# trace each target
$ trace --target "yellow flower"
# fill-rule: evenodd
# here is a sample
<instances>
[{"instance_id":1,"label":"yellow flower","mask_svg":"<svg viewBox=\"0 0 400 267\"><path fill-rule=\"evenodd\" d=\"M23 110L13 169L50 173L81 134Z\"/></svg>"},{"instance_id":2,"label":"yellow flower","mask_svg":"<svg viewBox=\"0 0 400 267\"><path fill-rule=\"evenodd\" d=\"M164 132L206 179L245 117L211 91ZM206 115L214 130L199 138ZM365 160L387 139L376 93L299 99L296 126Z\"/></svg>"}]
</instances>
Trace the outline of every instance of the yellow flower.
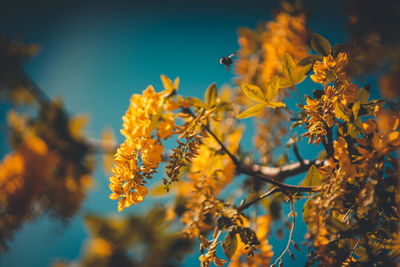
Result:
<instances>
[{"instance_id":1,"label":"yellow flower","mask_svg":"<svg viewBox=\"0 0 400 267\"><path fill-rule=\"evenodd\" d=\"M144 184L146 183L145 179L151 179L158 166L162 159L163 145L157 140L152 137L153 130L157 129L157 135L162 138L166 138L171 135L175 124L172 115L167 115L159 124L159 120L162 116L164 100L163 96L159 93L155 92L151 85L143 93L143 95L132 95L129 108L123 118L123 128L120 132L127 138L124 142L118 149L113 161L117 164L112 169L113 175L110 179L110 188L113 192L109 198L114 200L118 199L118 210L121 211L126 207L142 202L145 196L148 192Z\"/></svg>"},{"instance_id":2,"label":"yellow flower","mask_svg":"<svg viewBox=\"0 0 400 267\"><path fill-rule=\"evenodd\" d=\"M288 53L296 62L307 56L308 48L307 42L308 34L305 26L306 18L304 14L300 14L295 16L290 15L284 12L280 12L277 16L275 21L268 22L265 26L265 30L261 32L256 32L244 27L239 32L239 43L241 47L238 59L236 63L236 69L240 77L242 82L248 82L257 81L259 86L265 88L267 84L274 76L282 74L281 60L284 54ZM262 57L254 57L255 51L260 50ZM251 57L248 55L254 55Z\"/></svg>"},{"instance_id":3,"label":"yellow flower","mask_svg":"<svg viewBox=\"0 0 400 267\"><path fill-rule=\"evenodd\" d=\"M338 138L337 142L335 139L334 144L334 156L336 160L338 160L340 168L341 168L343 174L346 178L350 180L354 178L357 174L357 171L355 165L353 165L349 155L348 149L348 145L346 141L343 137L338 137Z\"/></svg>"},{"instance_id":4,"label":"yellow flower","mask_svg":"<svg viewBox=\"0 0 400 267\"><path fill-rule=\"evenodd\" d=\"M173 114L169 114L169 115L164 116L163 120L158 124L157 129L157 134L160 138L165 139L166 139L172 136L175 126L175 122L173 116Z\"/></svg>"},{"instance_id":5,"label":"yellow flower","mask_svg":"<svg viewBox=\"0 0 400 267\"><path fill-rule=\"evenodd\" d=\"M346 53L339 53L337 57L333 59L332 55L323 58L323 61L318 61L314 63L313 69L315 74L309 77L315 82L324 84L335 81L337 79L341 81L348 81L348 76L345 71L346 66L348 61Z\"/></svg>"}]
</instances>

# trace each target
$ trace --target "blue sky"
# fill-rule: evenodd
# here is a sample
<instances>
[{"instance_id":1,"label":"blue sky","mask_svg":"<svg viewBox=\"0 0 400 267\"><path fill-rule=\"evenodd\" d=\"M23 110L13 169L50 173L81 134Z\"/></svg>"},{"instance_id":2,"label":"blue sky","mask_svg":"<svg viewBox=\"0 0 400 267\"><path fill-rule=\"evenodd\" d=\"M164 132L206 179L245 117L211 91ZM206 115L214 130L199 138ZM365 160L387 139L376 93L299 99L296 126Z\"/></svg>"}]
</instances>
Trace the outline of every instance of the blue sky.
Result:
<instances>
[{"instance_id":1,"label":"blue sky","mask_svg":"<svg viewBox=\"0 0 400 267\"><path fill-rule=\"evenodd\" d=\"M207 86L215 81L220 88L224 84L230 84L234 74L226 71L224 67L218 63L220 57L228 55L238 49L237 38L237 28L243 26L254 28L261 21L267 21L271 15L272 7L278 6L276 1L221 1L216 4L211 1L203 1L143 2L135 1L120 1L111 5L103 1L91 1L86 4L70 3L63 4L46 1L35 3L24 1L4 2L5 8L0 10L0 33L5 33L11 38L20 36L22 41L39 43L42 48L40 54L26 64L26 69L37 84L51 97L61 96L70 114L88 113L90 117L90 123L86 129L87 135L99 139L102 130L108 126L112 127L117 135L118 140L122 142L122 137L118 133L122 123L121 118L128 106L130 96L134 93L139 93L152 83L157 90L161 90L160 74L165 74L171 78L181 77L180 94L202 97ZM109 192L107 178L100 166L95 170L96 186L88 195L81 212L69 223L64 225L54 221L45 216L31 223L25 224L10 244L11 250L0 258L0 266L48 266L54 258L74 259L78 258L87 235L81 216L87 211L109 214L116 213L116 203L108 199ZM320 12L315 12L309 24L316 32L324 33L333 43L344 41L346 35L342 32L344 20L340 15L335 15L334 10L324 10L320 5ZM299 244L303 237L304 227L299 226L300 230L294 235ZM275 240L276 256L283 248L285 242ZM316 149L306 150L304 157L309 158L315 157ZM145 205L130 208L128 212L144 211ZM184 264L190 267L196 257L192 258ZM332 21L341 21L334 25ZM250 143L250 137L244 142Z\"/></svg>"}]
</instances>

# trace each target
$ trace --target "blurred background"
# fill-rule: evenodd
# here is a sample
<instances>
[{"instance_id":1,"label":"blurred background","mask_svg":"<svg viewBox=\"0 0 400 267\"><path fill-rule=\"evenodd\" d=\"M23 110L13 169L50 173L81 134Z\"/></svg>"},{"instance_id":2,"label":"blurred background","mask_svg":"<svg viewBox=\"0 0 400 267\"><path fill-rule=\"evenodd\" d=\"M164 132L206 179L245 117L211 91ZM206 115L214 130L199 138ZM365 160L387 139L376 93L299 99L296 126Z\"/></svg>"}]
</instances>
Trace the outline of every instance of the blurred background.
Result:
<instances>
[{"instance_id":1,"label":"blurred background","mask_svg":"<svg viewBox=\"0 0 400 267\"><path fill-rule=\"evenodd\" d=\"M207 0L197 1L112 1L43 1L5 0L0 3L0 34L9 40L17 40L29 44L38 44L40 48L33 58L23 62L23 70L48 98L60 98L67 113L71 117L86 113L88 121L82 134L94 140L102 140L105 129L112 129L117 143L121 143L123 139L119 132L122 122L121 118L127 109L132 94L141 92L151 83L158 92L162 90L160 75L164 74L171 78L180 77L180 95L202 97L205 90L213 81L220 87L225 84L234 86L235 68L228 71L219 63L219 59L238 50L238 28L245 27L255 29L260 22L266 22L272 18L275 10L280 7L279 1L211 1ZM110 224L95 216L117 216L117 204L109 198L109 173L105 172L100 154L94 157L93 183L86 193L79 196L82 200L81 207L61 220L54 220L53 215L47 213L37 218L25 221L13 232L13 236L7 244L9 249L0 256L0 266L51 266L56 260L77 261L83 254L88 237L102 232L92 225ZM303 1L308 12L307 26L328 39L332 44L344 42L353 36L348 30L350 4L346 1ZM0 106L0 121L1 125L0 154L3 159L11 150L6 120L7 113L13 106L9 101L1 101ZM124 210L121 214L134 216L147 213L156 203L167 201L149 197L142 204ZM197 244L183 262L183 266L197 265L199 254ZM285 243L273 236L270 241L277 256L284 247ZM299 144L305 158L312 158L321 148L305 149L306 144ZM304 223L300 222L295 232L295 239L299 244L306 231ZM296 253L296 267L304 264L306 251ZM252 143L250 130L243 138L241 145L249 147ZM144 224L138 217L132 217L131 223L118 228ZM301 87L301 93L306 94L305 88L312 83L306 81ZM399 21L393 21L390 27L397 28ZM365 81L377 85L376 78ZM382 5L395 3L397 1L383 1ZM247 128L252 129L252 123L248 119ZM375 89L372 96L379 96L379 92ZM289 182L297 183L300 178L295 178ZM349 1L357 4L361 1ZM140 249L136 256L140 258Z\"/></svg>"}]
</instances>

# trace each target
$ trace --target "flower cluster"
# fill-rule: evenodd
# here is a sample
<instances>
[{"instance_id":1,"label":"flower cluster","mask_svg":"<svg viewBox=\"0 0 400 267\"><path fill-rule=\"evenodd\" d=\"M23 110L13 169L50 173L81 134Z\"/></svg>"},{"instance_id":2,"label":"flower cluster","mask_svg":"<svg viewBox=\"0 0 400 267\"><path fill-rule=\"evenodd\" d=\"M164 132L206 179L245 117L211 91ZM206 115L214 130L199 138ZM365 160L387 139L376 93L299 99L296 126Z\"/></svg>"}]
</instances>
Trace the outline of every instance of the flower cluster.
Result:
<instances>
[{"instance_id":1,"label":"flower cluster","mask_svg":"<svg viewBox=\"0 0 400 267\"><path fill-rule=\"evenodd\" d=\"M335 265L341 262L353 261L353 252L356 257L366 247L370 247L372 253L382 253L388 248L385 244L396 239L392 232L383 237L371 235L368 228L359 224L367 223L368 227L382 231L388 227L394 227L398 224L396 215L393 214L391 203L395 203L395 193L394 185L398 180L397 160L392 153L400 148L399 114L382 110L381 106L377 104L371 108L376 119L368 119L362 123L361 131L362 137L357 139L356 149L350 147L349 139L341 136L333 142L334 150L334 157L330 158L327 165L320 168L321 173L328 178L322 186L321 193L314 196L306 203L303 215L307 224L310 237L314 240L313 245L316 250L313 260L317 260L324 265ZM345 258L330 249L333 244L349 251ZM355 251L350 249L355 246L360 247ZM354 235L361 232L361 238ZM362 258L358 260L362 262L368 259ZM385 212L384 218L379 216ZM314 218L320 218L316 222Z\"/></svg>"},{"instance_id":2,"label":"flower cluster","mask_svg":"<svg viewBox=\"0 0 400 267\"><path fill-rule=\"evenodd\" d=\"M348 62L348 58L346 53L340 52L335 59L332 55L325 56L322 61L316 61L313 68L315 74L309 77L315 82L324 84L332 82L337 79L340 81L347 81L349 78L345 70L347 66Z\"/></svg>"},{"instance_id":3,"label":"flower cluster","mask_svg":"<svg viewBox=\"0 0 400 267\"><path fill-rule=\"evenodd\" d=\"M254 32L247 28L240 29L239 34L239 43L241 48L236 66L241 82L256 84L265 89L268 82L276 75L282 74L281 59L285 53L290 54L295 61L299 61L306 56L309 49L307 44L308 34L305 26L306 18L305 14L291 15L285 12L280 12L276 17L275 21L268 22L262 32ZM258 54L260 57L253 57Z\"/></svg>"},{"instance_id":4,"label":"flower cluster","mask_svg":"<svg viewBox=\"0 0 400 267\"><path fill-rule=\"evenodd\" d=\"M315 74L311 75L311 79L315 82L324 84L324 91L313 99L309 97L306 98L307 105L303 106L308 116L305 128L309 130L303 135L309 137L309 143L314 143L318 144L323 141L327 133L327 128L332 128L337 118L343 119L340 114L337 114L338 110L343 112L345 114L350 114L351 110L348 107L349 104L353 104L357 98L358 89L357 85L350 83L347 75L344 71L347 63L347 57L345 53L341 53L334 59L331 55L324 57L322 62L318 61L314 63L314 70ZM334 81L334 85L328 85L328 83Z\"/></svg>"},{"instance_id":5,"label":"flower cluster","mask_svg":"<svg viewBox=\"0 0 400 267\"><path fill-rule=\"evenodd\" d=\"M116 164L112 169L113 175L110 179L110 188L113 192L109 197L114 200L119 199L118 206L118 210L122 211L125 207L142 202L148 191L145 185L147 179L151 179L158 166L162 159L163 146L158 139L153 138L152 132L157 128L157 136L160 138L166 138L171 135L175 125L174 120L169 116L160 122L163 111L164 98L161 93L156 93L151 85L140 95L135 94L131 97L129 109L123 117L123 128L121 132L126 138L124 142L117 150L114 160Z\"/></svg>"}]
</instances>

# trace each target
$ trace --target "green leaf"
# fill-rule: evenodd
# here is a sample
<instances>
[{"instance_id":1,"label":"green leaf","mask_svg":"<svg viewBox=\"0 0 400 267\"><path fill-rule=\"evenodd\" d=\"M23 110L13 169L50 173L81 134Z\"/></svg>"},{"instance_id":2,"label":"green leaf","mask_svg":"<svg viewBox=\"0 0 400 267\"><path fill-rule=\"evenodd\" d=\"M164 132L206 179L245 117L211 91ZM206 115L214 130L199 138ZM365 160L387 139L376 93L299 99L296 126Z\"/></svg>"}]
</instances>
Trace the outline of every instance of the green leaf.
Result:
<instances>
[{"instance_id":1,"label":"green leaf","mask_svg":"<svg viewBox=\"0 0 400 267\"><path fill-rule=\"evenodd\" d=\"M267 102L269 102L277 95L279 88L279 78L278 76L274 76L274 78L269 82L267 87L266 98Z\"/></svg>"},{"instance_id":2,"label":"green leaf","mask_svg":"<svg viewBox=\"0 0 400 267\"><path fill-rule=\"evenodd\" d=\"M358 92L357 97L357 101L359 100L361 104L365 104L368 103L369 94L370 94L368 90L364 87L362 87Z\"/></svg>"},{"instance_id":3,"label":"green leaf","mask_svg":"<svg viewBox=\"0 0 400 267\"><path fill-rule=\"evenodd\" d=\"M347 135L349 135L353 138L355 139L356 138L361 134L360 130L362 127L362 121L359 117L355 119L354 122L350 123L347 124Z\"/></svg>"},{"instance_id":4,"label":"green leaf","mask_svg":"<svg viewBox=\"0 0 400 267\"><path fill-rule=\"evenodd\" d=\"M282 69L285 77L290 81L292 85L295 84L296 76L296 65L292 58L289 54L285 53L282 59Z\"/></svg>"},{"instance_id":5,"label":"green leaf","mask_svg":"<svg viewBox=\"0 0 400 267\"><path fill-rule=\"evenodd\" d=\"M315 165L312 165L308 171L303 183L304 186L318 186L322 184L322 181L323 177Z\"/></svg>"},{"instance_id":6,"label":"green leaf","mask_svg":"<svg viewBox=\"0 0 400 267\"><path fill-rule=\"evenodd\" d=\"M313 65L311 63L300 68L296 75L295 82L295 84L298 84L304 81L304 80L307 76L307 75L311 70Z\"/></svg>"},{"instance_id":7,"label":"green leaf","mask_svg":"<svg viewBox=\"0 0 400 267\"><path fill-rule=\"evenodd\" d=\"M341 104L337 103L336 102L335 109L335 114L336 118L343 120L347 122L350 121L349 115L347 115L346 111L345 111L343 106Z\"/></svg>"},{"instance_id":8,"label":"green leaf","mask_svg":"<svg viewBox=\"0 0 400 267\"><path fill-rule=\"evenodd\" d=\"M266 103L266 106L271 107L275 109L276 108L281 108L286 107L285 103L281 102L270 102Z\"/></svg>"},{"instance_id":9,"label":"green leaf","mask_svg":"<svg viewBox=\"0 0 400 267\"><path fill-rule=\"evenodd\" d=\"M237 117L238 119L242 119L257 115L257 114L261 113L261 111L268 105L265 103L259 103L261 104L257 104L240 113Z\"/></svg>"},{"instance_id":10,"label":"green leaf","mask_svg":"<svg viewBox=\"0 0 400 267\"><path fill-rule=\"evenodd\" d=\"M265 97L263 92L258 86L252 85L245 83L244 82L241 86L241 88L247 97L259 103L265 103Z\"/></svg>"},{"instance_id":11,"label":"green leaf","mask_svg":"<svg viewBox=\"0 0 400 267\"><path fill-rule=\"evenodd\" d=\"M292 86L293 85L288 79L280 77L279 80L279 88L287 88Z\"/></svg>"},{"instance_id":12,"label":"green leaf","mask_svg":"<svg viewBox=\"0 0 400 267\"><path fill-rule=\"evenodd\" d=\"M225 256L230 260L236 251L238 242L237 241L236 234L231 231L225 236L224 241L222 245Z\"/></svg>"},{"instance_id":13,"label":"green leaf","mask_svg":"<svg viewBox=\"0 0 400 267\"><path fill-rule=\"evenodd\" d=\"M319 34L313 33L311 39L311 47L322 56L327 56L330 54L331 50L331 46L328 40L327 40Z\"/></svg>"},{"instance_id":14,"label":"green leaf","mask_svg":"<svg viewBox=\"0 0 400 267\"><path fill-rule=\"evenodd\" d=\"M208 108L209 108L213 107L216 103L217 98L218 96L218 92L216 83L212 83L207 89L205 93L205 102Z\"/></svg>"},{"instance_id":15,"label":"green leaf","mask_svg":"<svg viewBox=\"0 0 400 267\"><path fill-rule=\"evenodd\" d=\"M352 123L348 123L347 126L348 126L347 130L347 134L351 136L351 137L355 139L356 138L360 135L360 132L356 126ZM360 119L359 117L358 119Z\"/></svg>"},{"instance_id":16,"label":"green leaf","mask_svg":"<svg viewBox=\"0 0 400 267\"><path fill-rule=\"evenodd\" d=\"M163 86L165 89L166 93L170 93L171 92L175 89L173 84L171 80L166 76L165 75L161 75L161 79L163 84Z\"/></svg>"},{"instance_id":17,"label":"green leaf","mask_svg":"<svg viewBox=\"0 0 400 267\"><path fill-rule=\"evenodd\" d=\"M355 118L357 118L359 114L359 111L361 107L361 105L365 104L368 102L369 94L370 94L369 91L370 89L368 85L363 87L357 92L357 97L355 103L353 104L352 111Z\"/></svg>"},{"instance_id":18,"label":"green leaf","mask_svg":"<svg viewBox=\"0 0 400 267\"><path fill-rule=\"evenodd\" d=\"M299 66L305 66L311 64L313 65L316 61L322 61L323 59L323 57L319 55L310 55L306 57L301 60L296 64Z\"/></svg>"}]
</instances>

